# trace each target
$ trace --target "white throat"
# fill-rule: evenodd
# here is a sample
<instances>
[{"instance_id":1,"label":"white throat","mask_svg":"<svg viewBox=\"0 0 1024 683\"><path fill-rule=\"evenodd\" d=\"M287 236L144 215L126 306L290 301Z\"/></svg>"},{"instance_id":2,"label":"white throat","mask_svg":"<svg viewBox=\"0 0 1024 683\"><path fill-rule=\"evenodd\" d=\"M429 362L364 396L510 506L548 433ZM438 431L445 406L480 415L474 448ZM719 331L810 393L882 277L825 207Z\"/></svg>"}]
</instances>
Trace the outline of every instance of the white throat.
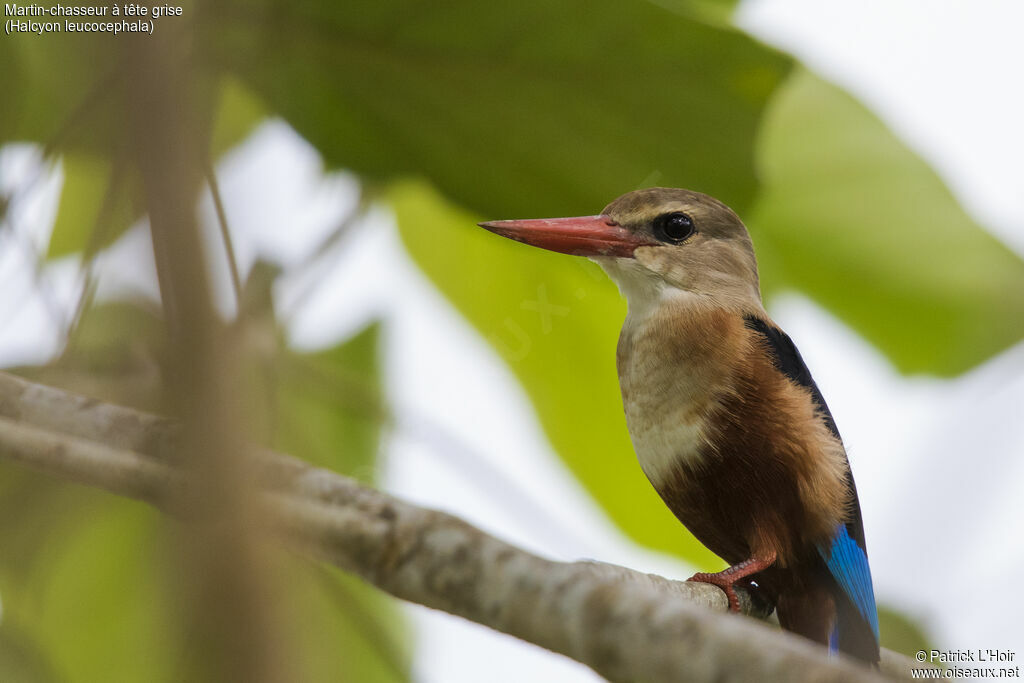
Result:
<instances>
[{"instance_id":1,"label":"white throat","mask_svg":"<svg viewBox=\"0 0 1024 683\"><path fill-rule=\"evenodd\" d=\"M627 326L641 321L649 317L664 304L689 300L696 300L696 295L671 285L662 278L634 259L622 258L596 257L591 259L598 264L615 283L623 297L627 300L628 308Z\"/></svg>"}]
</instances>

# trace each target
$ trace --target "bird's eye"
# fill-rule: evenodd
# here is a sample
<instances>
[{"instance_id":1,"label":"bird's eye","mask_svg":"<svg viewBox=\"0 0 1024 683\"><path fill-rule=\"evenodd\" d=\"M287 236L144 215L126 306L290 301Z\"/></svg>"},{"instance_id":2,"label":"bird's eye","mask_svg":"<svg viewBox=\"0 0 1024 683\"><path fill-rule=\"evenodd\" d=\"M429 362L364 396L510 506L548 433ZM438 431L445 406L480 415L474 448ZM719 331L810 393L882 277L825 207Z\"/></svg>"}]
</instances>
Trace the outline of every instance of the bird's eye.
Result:
<instances>
[{"instance_id":1,"label":"bird's eye","mask_svg":"<svg viewBox=\"0 0 1024 683\"><path fill-rule=\"evenodd\" d=\"M693 221L687 214L679 212L674 212L661 215L654 220L654 231L655 237L664 242L675 243L680 243L693 234L695 230Z\"/></svg>"}]
</instances>

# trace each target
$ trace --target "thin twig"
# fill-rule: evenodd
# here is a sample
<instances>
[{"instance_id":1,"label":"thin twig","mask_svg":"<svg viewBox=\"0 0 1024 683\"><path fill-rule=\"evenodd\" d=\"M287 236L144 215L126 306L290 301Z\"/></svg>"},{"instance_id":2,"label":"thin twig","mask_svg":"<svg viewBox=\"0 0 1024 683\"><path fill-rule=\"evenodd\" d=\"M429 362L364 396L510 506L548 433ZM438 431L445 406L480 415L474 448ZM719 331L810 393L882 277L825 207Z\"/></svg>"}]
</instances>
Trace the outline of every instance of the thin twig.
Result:
<instances>
[{"instance_id":1,"label":"thin twig","mask_svg":"<svg viewBox=\"0 0 1024 683\"><path fill-rule=\"evenodd\" d=\"M242 283L232 238L215 170L208 157L205 161L205 173L218 221L220 232L228 263L237 306L241 309L242 293Z\"/></svg>"}]
</instances>

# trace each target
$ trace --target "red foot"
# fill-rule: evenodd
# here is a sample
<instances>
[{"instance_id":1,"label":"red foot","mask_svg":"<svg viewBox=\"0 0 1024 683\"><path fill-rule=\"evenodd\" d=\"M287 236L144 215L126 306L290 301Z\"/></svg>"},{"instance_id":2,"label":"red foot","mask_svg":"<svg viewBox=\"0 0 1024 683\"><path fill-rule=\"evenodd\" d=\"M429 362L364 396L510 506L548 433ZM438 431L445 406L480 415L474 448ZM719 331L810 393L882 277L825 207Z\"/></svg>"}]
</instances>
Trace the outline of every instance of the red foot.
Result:
<instances>
[{"instance_id":1,"label":"red foot","mask_svg":"<svg viewBox=\"0 0 1024 683\"><path fill-rule=\"evenodd\" d=\"M689 581L708 583L719 587L726 593L729 603L730 611L738 613L740 611L738 598L734 586L737 582L747 577L770 567L776 560L776 554L772 553L764 558L751 558L717 573L698 573L691 577Z\"/></svg>"}]
</instances>

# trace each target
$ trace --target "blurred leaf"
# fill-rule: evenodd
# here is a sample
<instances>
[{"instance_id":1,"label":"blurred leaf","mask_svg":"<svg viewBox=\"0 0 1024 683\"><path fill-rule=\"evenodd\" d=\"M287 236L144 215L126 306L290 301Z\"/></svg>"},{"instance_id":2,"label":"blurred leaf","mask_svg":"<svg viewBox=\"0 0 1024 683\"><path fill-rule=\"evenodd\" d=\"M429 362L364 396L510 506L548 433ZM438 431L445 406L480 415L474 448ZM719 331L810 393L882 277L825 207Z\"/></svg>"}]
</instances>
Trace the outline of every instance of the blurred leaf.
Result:
<instances>
[{"instance_id":1,"label":"blurred leaf","mask_svg":"<svg viewBox=\"0 0 1024 683\"><path fill-rule=\"evenodd\" d=\"M56 221L51 235L47 257L55 258L76 252L84 252L89 256L116 240L142 212L141 203L137 198L134 185L129 190L124 161L113 162L98 156L70 152L61 159L64 178Z\"/></svg>"},{"instance_id":2,"label":"blurred leaf","mask_svg":"<svg viewBox=\"0 0 1024 683\"><path fill-rule=\"evenodd\" d=\"M908 617L897 611L880 604L878 612L882 646L911 657L920 650L929 650L931 646L928 638L920 626Z\"/></svg>"},{"instance_id":3,"label":"blurred leaf","mask_svg":"<svg viewBox=\"0 0 1024 683\"><path fill-rule=\"evenodd\" d=\"M229 149L241 142L266 115L266 108L253 94L234 78L225 75L221 80L216 111L214 116L211 137L211 155L214 160Z\"/></svg>"},{"instance_id":4,"label":"blurred leaf","mask_svg":"<svg viewBox=\"0 0 1024 683\"><path fill-rule=\"evenodd\" d=\"M75 526L66 515L70 511L76 511L88 501L90 493L82 488L49 479L10 463L0 463L0 549L0 576L14 584L27 584L30 578L45 568L49 551L68 535L74 533ZM5 597L0 590L0 602Z\"/></svg>"},{"instance_id":5,"label":"blurred leaf","mask_svg":"<svg viewBox=\"0 0 1024 683\"><path fill-rule=\"evenodd\" d=\"M302 663L305 681L371 681L375 683L395 683L408 680L412 654L401 610L393 599L352 576L330 567L310 564L293 558L290 577L285 583L289 586L288 601L292 614L286 635L296 646L295 659Z\"/></svg>"},{"instance_id":6,"label":"blurred leaf","mask_svg":"<svg viewBox=\"0 0 1024 683\"><path fill-rule=\"evenodd\" d=\"M1024 337L1024 261L969 218L931 168L891 133L876 117L842 91L801 69L781 90L766 116L760 148L763 188L755 209L747 218L757 247L765 290L798 289L820 302L878 346L903 372L961 373Z\"/></svg>"},{"instance_id":7,"label":"blurred leaf","mask_svg":"<svg viewBox=\"0 0 1024 683\"><path fill-rule=\"evenodd\" d=\"M717 23L725 25L732 25L731 18L739 0L650 0L651 2L674 12L686 15L691 15L713 23Z\"/></svg>"},{"instance_id":8,"label":"blurred leaf","mask_svg":"<svg viewBox=\"0 0 1024 683\"><path fill-rule=\"evenodd\" d=\"M75 534L60 535L60 546L50 545L46 560L25 584L3 582L5 620L8 615L26 631L58 672L60 681L171 681L169 657L173 651L165 646L172 634L163 587L166 558L159 552L161 537L158 515L142 505L92 491L86 504L75 507L73 520L66 521L75 527Z\"/></svg>"},{"instance_id":9,"label":"blurred leaf","mask_svg":"<svg viewBox=\"0 0 1024 683\"><path fill-rule=\"evenodd\" d=\"M4 78L4 106L0 108L0 142L29 141L46 144L74 145L78 149L87 148L94 151L112 143L123 131L115 115L120 91L113 90L118 70L116 61L120 54L109 39L96 39L95 34L44 33L40 35L17 34L0 41L0 63ZM43 3L47 8L57 3Z\"/></svg>"},{"instance_id":10,"label":"blurred leaf","mask_svg":"<svg viewBox=\"0 0 1024 683\"><path fill-rule=\"evenodd\" d=\"M16 628L10 616L6 616L0 623L0 680L10 683L56 683L60 680L56 675L45 654L32 639Z\"/></svg>"},{"instance_id":11,"label":"blurred leaf","mask_svg":"<svg viewBox=\"0 0 1024 683\"><path fill-rule=\"evenodd\" d=\"M664 184L696 187L718 195L740 209L750 204L756 188L753 145L762 108L788 69L790 60L734 30L704 23L646 1L581 0L553 3L536 0L499 4L458 0L440 5L401 0L372 3L328 3L315 0L263 3L222 2L211 7L219 59L320 150L329 164L354 170L373 180L425 174L452 199L495 218L596 212L621 192L641 185Z\"/></svg>"},{"instance_id":12,"label":"blurred leaf","mask_svg":"<svg viewBox=\"0 0 1024 683\"><path fill-rule=\"evenodd\" d=\"M533 402L551 444L589 492L628 535L647 546L677 553L704 568L723 564L683 529L659 498L638 466L628 435L620 399L615 361L617 336L625 315L625 304L612 282L592 262L528 247L495 236L474 225L480 218L452 205L422 184L407 183L396 186L390 195L405 245L424 271L492 345L519 378Z\"/></svg>"},{"instance_id":13,"label":"blurred leaf","mask_svg":"<svg viewBox=\"0 0 1024 683\"><path fill-rule=\"evenodd\" d=\"M160 413L162 406L161 377L164 337L163 322L148 302L103 302L87 309L72 334L67 347L58 359L46 366L17 368L13 371L31 380L123 405Z\"/></svg>"},{"instance_id":14,"label":"blurred leaf","mask_svg":"<svg viewBox=\"0 0 1024 683\"><path fill-rule=\"evenodd\" d=\"M353 476L370 484L375 478L380 431L386 418L381 395L378 351L379 327L375 323L344 343L329 349L309 354L290 354L284 359L279 398L282 423L277 447L283 451L297 454L314 464Z\"/></svg>"}]
</instances>

